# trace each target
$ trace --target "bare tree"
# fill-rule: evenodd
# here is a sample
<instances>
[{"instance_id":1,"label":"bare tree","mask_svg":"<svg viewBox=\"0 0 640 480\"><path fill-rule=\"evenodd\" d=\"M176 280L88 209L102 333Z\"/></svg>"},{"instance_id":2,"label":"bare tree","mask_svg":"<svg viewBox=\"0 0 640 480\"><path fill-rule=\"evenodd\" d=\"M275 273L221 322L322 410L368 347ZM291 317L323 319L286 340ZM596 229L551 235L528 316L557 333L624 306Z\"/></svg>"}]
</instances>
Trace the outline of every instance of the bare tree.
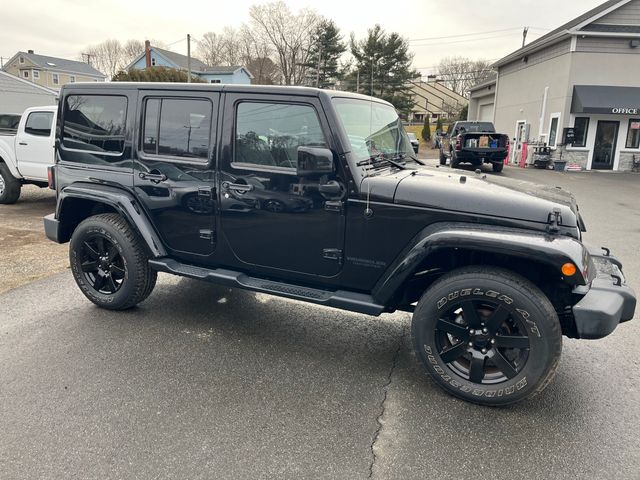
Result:
<instances>
[{"instance_id":1,"label":"bare tree","mask_svg":"<svg viewBox=\"0 0 640 480\"><path fill-rule=\"evenodd\" d=\"M118 40L114 39L110 39L96 45L90 46L83 51L89 55L90 55L90 61L92 66L111 78L122 68L122 46Z\"/></svg>"},{"instance_id":2,"label":"bare tree","mask_svg":"<svg viewBox=\"0 0 640 480\"><path fill-rule=\"evenodd\" d=\"M247 25L243 25L239 30L238 35L241 57L240 61L251 73L254 77L251 83L268 85L281 83L278 65L272 60L273 49L269 43L264 41L262 37L259 35Z\"/></svg>"},{"instance_id":3,"label":"bare tree","mask_svg":"<svg viewBox=\"0 0 640 480\"><path fill-rule=\"evenodd\" d=\"M128 65L139 55L144 52L144 44L142 41L134 39L129 39L122 47L122 56L121 61L122 63L121 68L124 68Z\"/></svg>"},{"instance_id":4,"label":"bare tree","mask_svg":"<svg viewBox=\"0 0 640 480\"><path fill-rule=\"evenodd\" d=\"M251 21L251 25L256 33L265 43L269 43L273 47L277 64L281 72L284 85L302 85L306 79L306 72L310 54L311 32L315 29L321 18L317 13L306 9L300 10L297 14L293 14L287 5L282 1L252 6L249 13Z\"/></svg>"},{"instance_id":5,"label":"bare tree","mask_svg":"<svg viewBox=\"0 0 640 480\"><path fill-rule=\"evenodd\" d=\"M202 37L197 46L196 53L199 59L209 66L220 65L221 63L221 55L220 38L215 32L207 32Z\"/></svg>"},{"instance_id":6,"label":"bare tree","mask_svg":"<svg viewBox=\"0 0 640 480\"><path fill-rule=\"evenodd\" d=\"M448 57L440 61L437 74L444 85L460 95L467 96L470 87L488 78L492 74L491 61L482 59L478 60L473 60L463 57Z\"/></svg>"}]
</instances>

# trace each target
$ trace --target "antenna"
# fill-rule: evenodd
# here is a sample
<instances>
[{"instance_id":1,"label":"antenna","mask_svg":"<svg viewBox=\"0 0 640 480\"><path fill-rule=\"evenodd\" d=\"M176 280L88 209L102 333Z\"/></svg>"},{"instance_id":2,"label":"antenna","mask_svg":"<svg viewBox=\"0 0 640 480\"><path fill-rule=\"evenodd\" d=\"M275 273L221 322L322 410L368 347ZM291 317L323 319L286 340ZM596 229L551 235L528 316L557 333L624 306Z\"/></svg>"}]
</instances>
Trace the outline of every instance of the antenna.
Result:
<instances>
[{"instance_id":1,"label":"antenna","mask_svg":"<svg viewBox=\"0 0 640 480\"><path fill-rule=\"evenodd\" d=\"M529 27L527 25L523 30L523 34L522 47L526 46L525 45L527 35Z\"/></svg>"},{"instance_id":2,"label":"antenna","mask_svg":"<svg viewBox=\"0 0 640 480\"><path fill-rule=\"evenodd\" d=\"M372 135L373 133L372 129L373 105L373 77L374 59L372 56L371 65L371 84L370 107L370 118L369 145L373 145ZM373 212L370 206L370 181L367 181L367 192L366 207L364 213L365 217L369 218L373 216ZM369 168L366 175L365 179L369 178L369 171L371 170L372 162L372 157L370 149L368 145L367 148L369 155L369 160L368 164Z\"/></svg>"}]
</instances>

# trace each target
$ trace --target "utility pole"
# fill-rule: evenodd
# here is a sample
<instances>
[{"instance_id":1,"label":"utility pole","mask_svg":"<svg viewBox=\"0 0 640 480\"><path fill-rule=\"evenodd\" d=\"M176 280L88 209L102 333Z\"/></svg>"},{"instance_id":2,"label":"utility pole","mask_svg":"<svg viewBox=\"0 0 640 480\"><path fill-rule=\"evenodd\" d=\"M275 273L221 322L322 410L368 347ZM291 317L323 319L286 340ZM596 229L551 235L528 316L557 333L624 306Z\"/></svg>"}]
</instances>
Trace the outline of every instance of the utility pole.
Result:
<instances>
[{"instance_id":1,"label":"utility pole","mask_svg":"<svg viewBox=\"0 0 640 480\"><path fill-rule=\"evenodd\" d=\"M84 57L85 55L87 58L87 64L90 65L91 65L90 59L92 55L93 54L85 53L80 54Z\"/></svg>"},{"instance_id":2,"label":"utility pole","mask_svg":"<svg viewBox=\"0 0 640 480\"><path fill-rule=\"evenodd\" d=\"M360 82L360 72L358 69L357 73L356 84L356 92L358 92L359 94Z\"/></svg>"},{"instance_id":3,"label":"utility pole","mask_svg":"<svg viewBox=\"0 0 640 480\"><path fill-rule=\"evenodd\" d=\"M371 81L370 92L370 96L374 97L373 96L373 91L374 73L374 59L372 56L371 65Z\"/></svg>"},{"instance_id":4,"label":"utility pole","mask_svg":"<svg viewBox=\"0 0 640 480\"><path fill-rule=\"evenodd\" d=\"M319 55L317 67L316 76L316 88L319 88L320 73L322 54L322 44L320 44L319 49Z\"/></svg>"},{"instance_id":5,"label":"utility pole","mask_svg":"<svg viewBox=\"0 0 640 480\"><path fill-rule=\"evenodd\" d=\"M187 34L187 68L188 72L187 81L189 83L191 83L191 52L190 41L191 39L190 34Z\"/></svg>"},{"instance_id":6,"label":"utility pole","mask_svg":"<svg viewBox=\"0 0 640 480\"><path fill-rule=\"evenodd\" d=\"M523 32L522 47L526 46L525 45L527 35L529 27L524 27Z\"/></svg>"}]
</instances>

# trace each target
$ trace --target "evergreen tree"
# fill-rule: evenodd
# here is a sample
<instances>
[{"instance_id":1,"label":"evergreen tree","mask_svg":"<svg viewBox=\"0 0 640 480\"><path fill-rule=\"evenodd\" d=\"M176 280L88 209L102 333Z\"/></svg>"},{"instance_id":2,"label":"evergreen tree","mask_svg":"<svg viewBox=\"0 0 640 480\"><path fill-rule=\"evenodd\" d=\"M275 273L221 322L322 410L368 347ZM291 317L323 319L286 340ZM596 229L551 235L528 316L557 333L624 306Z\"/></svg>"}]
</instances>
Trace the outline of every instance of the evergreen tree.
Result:
<instances>
[{"instance_id":1,"label":"evergreen tree","mask_svg":"<svg viewBox=\"0 0 640 480\"><path fill-rule=\"evenodd\" d=\"M431 139L431 131L430 129L429 114L425 115L424 124L421 134L422 137L425 142L429 142Z\"/></svg>"},{"instance_id":2,"label":"evergreen tree","mask_svg":"<svg viewBox=\"0 0 640 480\"><path fill-rule=\"evenodd\" d=\"M322 88L332 88L340 78L339 63L340 56L346 51L346 46L342 41L339 29L332 20L325 19L321 21L315 30L312 36L309 59L308 63L305 64L308 69L308 84Z\"/></svg>"},{"instance_id":3,"label":"evergreen tree","mask_svg":"<svg viewBox=\"0 0 640 480\"><path fill-rule=\"evenodd\" d=\"M354 70L350 72L346 86L350 90L377 97L388 101L394 105L399 112L406 113L410 112L413 105L409 82L420 76L411 66L413 56L409 51L409 43L397 33L386 34L379 24L374 27L369 30L366 38L357 42L352 34L350 44L350 49L355 61Z\"/></svg>"}]
</instances>

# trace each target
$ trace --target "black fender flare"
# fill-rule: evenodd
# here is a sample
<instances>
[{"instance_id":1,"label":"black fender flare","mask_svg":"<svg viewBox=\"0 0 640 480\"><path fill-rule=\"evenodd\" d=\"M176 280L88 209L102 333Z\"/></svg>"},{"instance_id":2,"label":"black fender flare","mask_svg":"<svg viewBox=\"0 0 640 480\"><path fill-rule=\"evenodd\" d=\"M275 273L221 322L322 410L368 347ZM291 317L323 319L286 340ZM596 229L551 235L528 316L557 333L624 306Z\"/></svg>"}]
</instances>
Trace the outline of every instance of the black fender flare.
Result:
<instances>
[{"instance_id":1,"label":"black fender flare","mask_svg":"<svg viewBox=\"0 0 640 480\"><path fill-rule=\"evenodd\" d=\"M56 213L56 217L60 223L58 241L62 243L70 239L72 231L65 227L65 201L72 199L81 199L104 204L113 208L124 217L134 230L138 232L148 248L151 257L162 257L167 256L167 252L160 238L148 216L133 194L121 188L102 184L80 183L75 183L60 190L58 197L58 207Z\"/></svg>"},{"instance_id":2,"label":"black fender flare","mask_svg":"<svg viewBox=\"0 0 640 480\"><path fill-rule=\"evenodd\" d=\"M543 232L495 226L454 223L437 223L425 228L417 234L403 251L385 271L372 290L372 296L377 303L385 305L393 303L392 299L401 291L406 281L411 277L426 258L442 250L456 248L480 252L501 253L509 257L530 260L548 265L560 273L563 263L572 262L577 266L577 272L573 277L564 279L570 286L585 285L591 281L594 269L590 264L588 249L578 240L572 237L548 234Z\"/></svg>"}]
</instances>

